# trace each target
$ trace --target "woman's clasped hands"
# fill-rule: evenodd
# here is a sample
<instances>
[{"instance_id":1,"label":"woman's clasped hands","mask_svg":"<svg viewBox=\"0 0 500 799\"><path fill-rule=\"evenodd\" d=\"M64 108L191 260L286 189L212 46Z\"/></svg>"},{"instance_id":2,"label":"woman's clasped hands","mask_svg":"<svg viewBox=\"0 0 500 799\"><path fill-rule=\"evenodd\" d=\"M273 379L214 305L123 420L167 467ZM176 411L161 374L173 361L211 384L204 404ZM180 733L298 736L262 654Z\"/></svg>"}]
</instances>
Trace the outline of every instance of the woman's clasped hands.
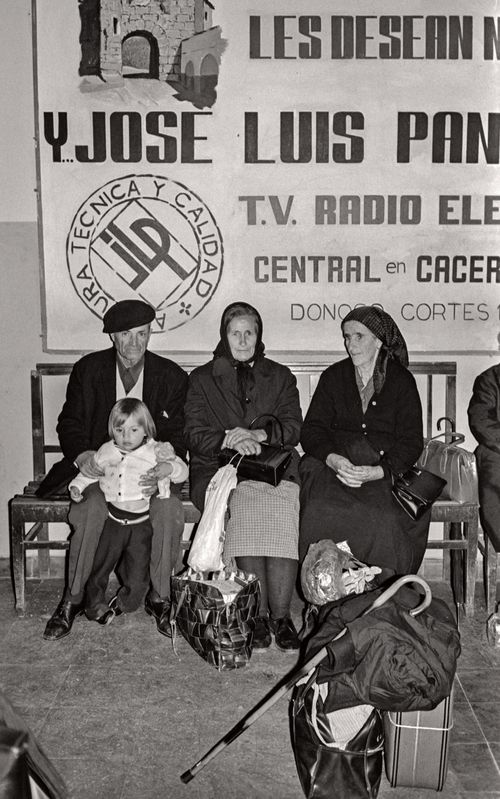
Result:
<instances>
[{"instance_id":1,"label":"woman's clasped hands","mask_svg":"<svg viewBox=\"0 0 500 799\"><path fill-rule=\"evenodd\" d=\"M345 457L331 452L327 457L326 462L327 466L335 472L338 479L347 486L356 488L367 482L382 479L384 475L382 467L378 465L373 466L365 465L354 465Z\"/></svg>"},{"instance_id":2,"label":"woman's clasped hands","mask_svg":"<svg viewBox=\"0 0 500 799\"><path fill-rule=\"evenodd\" d=\"M222 444L222 448L228 448L236 450L240 455L258 455L261 451L261 444L267 437L265 430L261 429L252 430L240 427L236 427L225 431L225 436Z\"/></svg>"}]
</instances>

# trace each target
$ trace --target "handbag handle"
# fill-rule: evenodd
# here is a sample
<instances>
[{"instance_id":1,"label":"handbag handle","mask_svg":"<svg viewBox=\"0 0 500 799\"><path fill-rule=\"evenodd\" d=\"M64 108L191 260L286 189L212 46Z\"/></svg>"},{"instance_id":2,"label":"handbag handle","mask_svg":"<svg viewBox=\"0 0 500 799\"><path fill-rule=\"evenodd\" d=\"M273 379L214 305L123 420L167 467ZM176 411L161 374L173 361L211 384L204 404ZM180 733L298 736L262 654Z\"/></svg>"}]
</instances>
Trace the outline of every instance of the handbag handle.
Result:
<instances>
[{"instance_id":1,"label":"handbag handle","mask_svg":"<svg viewBox=\"0 0 500 799\"><path fill-rule=\"evenodd\" d=\"M264 413L255 417L250 423L249 428L252 429L252 426L258 421L263 418L268 418L274 420L277 424L279 430L281 442L280 440L280 448L284 449L284 433L282 424L279 418L273 414L268 413Z\"/></svg>"},{"instance_id":2,"label":"handbag handle","mask_svg":"<svg viewBox=\"0 0 500 799\"><path fill-rule=\"evenodd\" d=\"M451 432L451 440L448 444L462 444L465 440L465 436L460 433ZM440 438L440 437L449 435L448 433L444 432L431 437L428 441L431 441Z\"/></svg>"}]
</instances>

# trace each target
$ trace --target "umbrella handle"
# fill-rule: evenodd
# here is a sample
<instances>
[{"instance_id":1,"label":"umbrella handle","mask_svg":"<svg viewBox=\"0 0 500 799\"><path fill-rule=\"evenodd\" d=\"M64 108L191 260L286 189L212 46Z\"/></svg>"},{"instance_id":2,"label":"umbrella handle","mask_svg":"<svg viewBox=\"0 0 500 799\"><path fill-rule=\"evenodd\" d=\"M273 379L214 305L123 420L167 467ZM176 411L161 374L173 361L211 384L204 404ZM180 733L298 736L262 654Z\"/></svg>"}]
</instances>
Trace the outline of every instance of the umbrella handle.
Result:
<instances>
[{"instance_id":1,"label":"umbrella handle","mask_svg":"<svg viewBox=\"0 0 500 799\"><path fill-rule=\"evenodd\" d=\"M407 583L417 583L424 589L425 595L421 603L415 608L410 610L409 613L412 616L416 616L423 611L429 606L432 599L431 591L427 583L419 575L406 575L399 578L380 595L364 613L364 615L384 605L399 589L403 585Z\"/></svg>"}]
</instances>

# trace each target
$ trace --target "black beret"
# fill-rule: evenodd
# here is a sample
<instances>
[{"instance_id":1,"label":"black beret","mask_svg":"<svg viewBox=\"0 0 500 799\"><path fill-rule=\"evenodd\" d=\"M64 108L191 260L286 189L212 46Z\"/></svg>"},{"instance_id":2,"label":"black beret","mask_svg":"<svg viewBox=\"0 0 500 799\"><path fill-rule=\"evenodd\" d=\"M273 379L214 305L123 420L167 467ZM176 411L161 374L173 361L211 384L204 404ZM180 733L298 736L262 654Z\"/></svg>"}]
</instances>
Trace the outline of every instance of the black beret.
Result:
<instances>
[{"instance_id":1,"label":"black beret","mask_svg":"<svg viewBox=\"0 0 500 799\"><path fill-rule=\"evenodd\" d=\"M155 317L155 311L153 307L147 303L137 300L124 300L118 302L114 305L104 314L103 321L104 325L103 332L108 334L128 330L151 323Z\"/></svg>"}]
</instances>

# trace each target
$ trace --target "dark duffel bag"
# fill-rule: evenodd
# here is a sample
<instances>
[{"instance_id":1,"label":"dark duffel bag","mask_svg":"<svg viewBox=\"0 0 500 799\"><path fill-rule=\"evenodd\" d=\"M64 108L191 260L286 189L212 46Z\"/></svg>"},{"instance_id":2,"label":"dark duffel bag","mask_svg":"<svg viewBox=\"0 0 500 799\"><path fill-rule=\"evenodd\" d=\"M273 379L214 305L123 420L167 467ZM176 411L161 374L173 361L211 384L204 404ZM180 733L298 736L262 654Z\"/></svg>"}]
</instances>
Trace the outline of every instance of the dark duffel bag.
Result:
<instances>
[{"instance_id":1,"label":"dark duffel bag","mask_svg":"<svg viewBox=\"0 0 500 799\"><path fill-rule=\"evenodd\" d=\"M382 773L384 736L381 715L376 709L363 706L363 713L357 713L363 720L360 729L347 732L349 722L356 726L356 708L349 708L328 713L324 713L321 691L327 685L319 686L314 679L304 689L301 685L297 688L292 701L292 742L297 769L302 788L307 799L375 799L378 793ZM339 736L352 734L348 741L339 742Z\"/></svg>"}]
</instances>

